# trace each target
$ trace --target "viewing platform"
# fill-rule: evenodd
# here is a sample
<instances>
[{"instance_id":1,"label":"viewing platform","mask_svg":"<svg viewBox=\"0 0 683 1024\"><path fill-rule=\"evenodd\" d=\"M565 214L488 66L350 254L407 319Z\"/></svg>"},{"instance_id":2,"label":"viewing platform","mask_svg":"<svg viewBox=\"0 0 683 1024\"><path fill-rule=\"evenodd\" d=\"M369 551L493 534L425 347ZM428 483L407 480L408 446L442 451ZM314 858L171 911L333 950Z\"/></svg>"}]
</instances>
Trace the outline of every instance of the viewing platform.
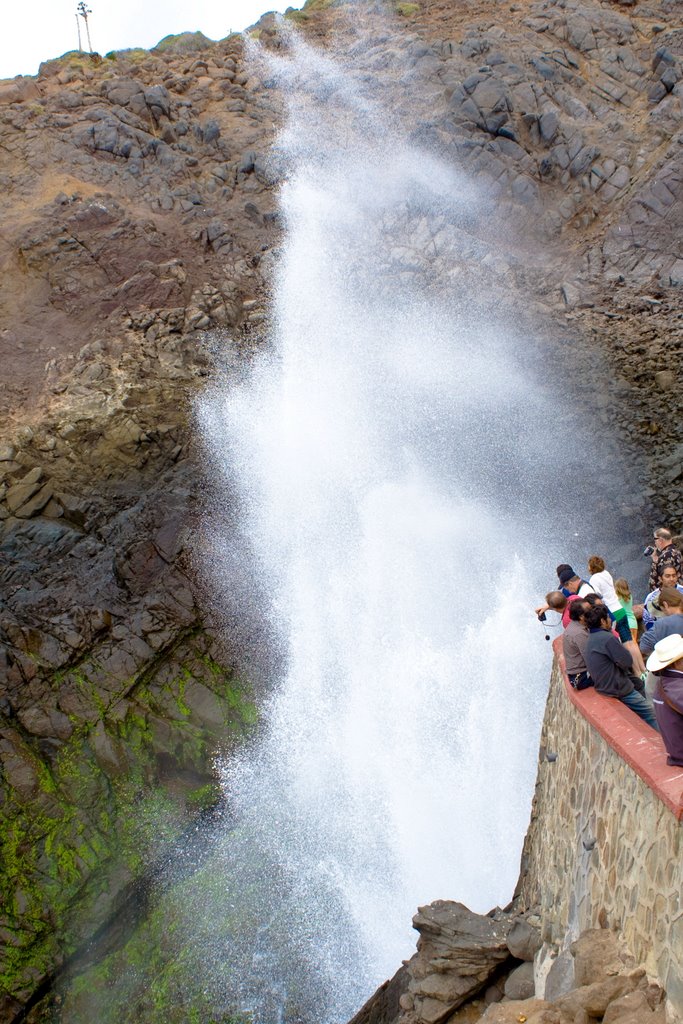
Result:
<instances>
[{"instance_id":1,"label":"viewing platform","mask_svg":"<svg viewBox=\"0 0 683 1024\"><path fill-rule=\"evenodd\" d=\"M562 641L561 635L553 641L553 648L564 682L565 690L569 699L583 716L638 775L671 811L679 822L683 819L683 767L668 766L666 759L667 754L660 736L640 718L618 699L601 696L591 687L577 692L570 684L565 669Z\"/></svg>"},{"instance_id":2,"label":"viewing platform","mask_svg":"<svg viewBox=\"0 0 683 1024\"><path fill-rule=\"evenodd\" d=\"M615 698L603 697L590 688L577 692L570 686L565 669L561 637L553 643L555 653L541 737L538 770L530 823L523 850L519 890L524 906L539 908L544 941L562 951L586 928L610 928L621 932L630 951L665 988L673 1008L683 1018L683 856L683 768L669 766L660 735Z\"/></svg>"}]
</instances>

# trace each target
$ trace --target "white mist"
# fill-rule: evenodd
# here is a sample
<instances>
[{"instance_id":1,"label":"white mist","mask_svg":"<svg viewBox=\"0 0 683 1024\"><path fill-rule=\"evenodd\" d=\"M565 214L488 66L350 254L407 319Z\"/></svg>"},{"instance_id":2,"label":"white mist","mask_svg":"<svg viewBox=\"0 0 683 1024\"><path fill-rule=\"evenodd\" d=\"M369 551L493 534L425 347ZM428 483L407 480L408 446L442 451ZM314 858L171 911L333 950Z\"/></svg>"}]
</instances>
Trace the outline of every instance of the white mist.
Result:
<instances>
[{"instance_id":1,"label":"white mist","mask_svg":"<svg viewBox=\"0 0 683 1024\"><path fill-rule=\"evenodd\" d=\"M550 653L530 610L546 580L539 549L551 548L547 496L557 464L543 426L549 410L538 383L517 363L515 334L481 309L460 271L477 247L467 226L484 214L475 191L448 166L412 144L339 66L294 40L290 52L269 66L290 97L288 122L279 144L289 172L280 196L285 232L275 283L269 344L244 377L206 398L202 412L205 436L237 501L243 548L233 534L213 549L217 573L225 556L225 593L237 560L280 644L259 742L222 768L227 797L239 823L222 848L227 898L241 923L226 950L232 997L261 1024L284 1020L342 1024L415 947L410 921L418 905L439 898L457 899L482 913L512 897L530 804Z\"/></svg>"}]
</instances>

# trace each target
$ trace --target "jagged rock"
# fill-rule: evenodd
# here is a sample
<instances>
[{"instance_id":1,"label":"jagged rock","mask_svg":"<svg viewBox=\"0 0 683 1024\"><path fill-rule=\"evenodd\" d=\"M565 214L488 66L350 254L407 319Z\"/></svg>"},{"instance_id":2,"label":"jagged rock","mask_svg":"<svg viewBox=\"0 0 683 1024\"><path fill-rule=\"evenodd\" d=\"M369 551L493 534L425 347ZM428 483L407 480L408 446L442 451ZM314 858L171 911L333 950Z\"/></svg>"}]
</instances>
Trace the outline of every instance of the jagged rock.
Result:
<instances>
[{"instance_id":1,"label":"jagged rock","mask_svg":"<svg viewBox=\"0 0 683 1024\"><path fill-rule=\"evenodd\" d=\"M39 470L36 477L36 470L30 473L18 483L9 488L5 497L10 512L15 513L23 507L41 488L40 480L43 472Z\"/></svg>"},{"instance_id":2,"label":"jagged rock","mask_svg":"<svg viewBox=\"0 0 683 1024\"><path fill-rule=\"evenodd\" d=\"M393 1024L400 1019L402 1010L411 1010L413 1005L412 998L406 995L408 980L408 975L405 967L401 967L390 981L385 982L352 1019L348 1024Z\"/></svg>"},{"instance_id":3,"label":"jagged rock","mask_svg":"<svg viewBox=\"0 0 683 1024\"><path fill-rule=\"evenodd\" d=\"M408 964L409 991L413 998L416 1020L431 1024L436 1024L445 1019L467 999L484 986L494 972L509 956L506 941L508 922L474 914L461 904L448 901L438 901L420 909L413 919L413 925L420 934L418 951Z\"/></svg>"}]
</instances>

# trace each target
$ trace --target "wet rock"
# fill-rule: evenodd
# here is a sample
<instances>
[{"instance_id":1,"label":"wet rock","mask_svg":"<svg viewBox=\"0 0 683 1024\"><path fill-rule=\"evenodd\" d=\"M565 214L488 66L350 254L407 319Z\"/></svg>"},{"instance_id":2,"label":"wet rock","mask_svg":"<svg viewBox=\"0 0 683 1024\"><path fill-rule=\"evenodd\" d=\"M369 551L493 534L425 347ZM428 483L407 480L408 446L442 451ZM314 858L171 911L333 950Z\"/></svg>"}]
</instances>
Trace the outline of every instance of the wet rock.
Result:
<instances>
[{"instance_id":1,"label":"wet rock","mask_svg":"<svg viewBox=\"0 0 683 1024\"><path fill-rule=\"evenodd\" d=\"M429 906L421 908L413 920L413 925L420 934L417 953L408 964L408 972L410 976L409 991L413 997L416 1015L427 1024L438 1024L484 986L494 972L510 956L505 942L508 923L474 914L461 904L447 901L437 901Z\"/></svg>"},{"instance_id":2,"label":"wet rock","mask_svg":"<svg viewBox=\"0 0 683 1024\"><path fill-rule=\"evenodd\" d=\"M56 737L61 740L68 740L73 732L73 726L68 717L58 710L53 708L33 707L19 709L17 716L23 727L31 734L41 737Z\"/></svg>"}]
</instances>

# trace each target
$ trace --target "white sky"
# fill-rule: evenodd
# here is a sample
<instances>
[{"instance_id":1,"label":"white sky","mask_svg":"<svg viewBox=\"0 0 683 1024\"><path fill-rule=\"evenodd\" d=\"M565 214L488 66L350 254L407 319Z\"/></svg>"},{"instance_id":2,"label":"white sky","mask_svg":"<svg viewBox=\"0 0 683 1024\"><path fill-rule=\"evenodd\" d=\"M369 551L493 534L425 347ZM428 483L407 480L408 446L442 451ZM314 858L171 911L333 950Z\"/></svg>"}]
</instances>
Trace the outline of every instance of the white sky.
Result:
<instances>
[{"instance_id":1,"label":"white sky","mask_svg":"<svg viewBox=\"0 0 683 1024\"><path fill-rule=\"evenodd\" d=\"M223 38L231 31L239 31L254 23L265 12L271 10L285 11L288 6L301 7L303 0L161 0L90 0L88 6L92 11L89 21L93 49L102 54L112 50L138 46L150 48L168 34L200 30L211 39ZM0 79L22 74L36 74L40 62L77 48L78 40L75 14L78 0L0 0L2 10L2 30L0 34ZM81 18L83 45L87 46L83 22Z\"/></svg>"}]
</instances>

